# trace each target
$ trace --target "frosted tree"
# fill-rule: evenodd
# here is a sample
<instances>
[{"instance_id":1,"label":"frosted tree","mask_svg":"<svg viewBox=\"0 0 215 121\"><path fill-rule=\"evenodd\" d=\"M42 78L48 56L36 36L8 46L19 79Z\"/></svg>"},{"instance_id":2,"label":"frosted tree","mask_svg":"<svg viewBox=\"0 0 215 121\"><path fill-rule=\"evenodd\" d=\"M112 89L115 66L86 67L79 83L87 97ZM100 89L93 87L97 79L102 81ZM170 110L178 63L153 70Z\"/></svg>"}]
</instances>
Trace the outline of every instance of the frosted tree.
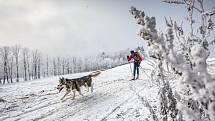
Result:
<instances>
[{"instance_id":1,"label":"frosted tree","mask_svg":"<svg viewBox=\"0 0 215 121\"><path fill-rule=\"evenodd\" d=\"M73 72L73 73L77 73L78 70L77 65L77 58L75 57L72 58L72 62L73 70L72 68Z\"/></svg>"},{"instance_id":2,"label":"frosted tree","mask_svg":"<svg viewBox=\"0 0 215 121\"><path fill-rule=\"evenodd\" d=\"M77 73L85 71L92 71L100 69L105 69L120 65L121 64L126 62L128 62L123 59L121 59L127 55L128 54L124 54L129 50L125 50L114 53L109 54L103 53L103 56L100 57L101 54L89 57L84 57L86 58L80 57L50 57L48 54L45 58L42 53L37 50L32 50L28 48L23 48L18 45L14 45L16 46L9 46L1 47L0 50L0 69L3 71L0 71L0 79L2 84L8 83L12 83L14 79L20 80L18 79L23 78L25 81L34 79L38 79L43 77L47 77L53 75L55 76L64 74Z\"/></svg>"},{"instance_id":3,"label":"frosted tree","mask_svg":"<svg viewBox=\"0 0 215 121\"><path fill-rule=\"evenodd\" d=\"M62 75L66 74L65 73L65 71L66 67L65 69L66 63L66 62L65 58L62 58L61 62L62 60Z\"/></svg>"},{"instance_id":4,"label":"frosted tree","mask_svg":"<svg viewBox=\"0 0 215 121\"><path fill-rule=\"evenodd\" d=\"M66 70L67 74L70 74L71 73L70 66L70 59L68 57L66 60Z\"/></svg>"},{"instance_id":5,"label":"frosted tree","mask_svg":"<svg viewBox=\"0 0 215 121\"><path fill-rule=\"evenodd\" d=\"M21 48L20 45L14 45L16 46L12 47L12 51L15 58L16 70L16 81L19 82L19 57Z\"/></svg>"},{"instance_id":6,"label":"frosted tree","mask_svg":"<svg viewBox=\"0 0 215 121\"><path fill-rule=\"evenodd\" d=\"M61 58L59 56L57 59L57 74L60 75L61 75Z\"/></svg>"},{"instance_id":7,"label":"frosted tree","mask_svg":"<svg viewBox=\"0 0 215 121\"><path fill-rule=\"evenodd\" d=\"M10 50L10 48L6 46L5 46L0 49L1 54L0 52L3 62L3 82L1 83L5 84L6 79L9 84L9 76L8 67L9 61L8 63L8 58Z\"/></svg>"},{"instance_id":8,"label":"frosted tree","mask_svg":"<svg viewBox=\"0 0 215 121\"><path fill-rule=\"evenodd\" d=\"M39 58L39 54L38 50L34 50L33 52L32 50L32 62L33 60L32 69L32 73L33 79L38 79L38 72L39 74L38 69L39 65L38 67Z\"/></svg>"},{"instance_id":9,"label":"frosted tree","mask_svg":"<svg viewBox=\"0 0 215 121\"><path fill-rule=\"evenodd\" d=\"M27 75L27 71L28 65L29 61L28 63L28 58L29 54L28 56L29 49L28 48L24 48L22 49L23 59L24 73L24 80L27 81L28 80Z\"/></svg>"},{"instance_id":10,"label":"frosted tree","mask_svg":"<svg viewBox=\"0 0 215 121\"><path fill-rule=\"evenodd\" d=\"M13 65L14 61L13 62L14 58L10 53L9 55L8 68L9 77L10 79L10 83L13 83L13 69L14 63Z\"/></svg>"},{"instance_id":11,"label":"frosted tree","mask_svg":"<svg viewBox=\"0 0 215 121\"><path fill-rule=\"evenodd\" d=\"M212 43L211 34L214 24L211 17L215 14L215 9L205 11L204 7L203 0L166 0L163 2L174 4L185 5L187 9L188 17L186 18L190 26L190 32L185 34L185 32L182 27L178 25L177 21L169 20L166 19L167 31L164 33L157 31L156 26L156 21L155 17L150 17L145 15L144 11L138 11L135 7L131 7L130 11L141 27L139 34L139 36L145 40L149 47L149 56L157 60L158 65L157 66L159 70L158 72L160 81L161 81L163 86L160 91L161 101L161 109L162 119L166 121L168 120L168 115L170 115L173 120L199 121L206 120L215 121L215 81L211 77L207 70L207 66L206 61L209 56L210 52L209 48L209 43ZM164 66L162 65L166 62L170 63L171 69L171 74L178 75L179 80L175 94L174 95L170 86L167 78L165 78ZM195 30L193 26L195 21L193 17L193 12L195 11L199 12L199 15L202 21L201 23L195 23L195 26L200 26ZM195 33L196 30L198 33ZM177 100L174 98L177 97Z\"/></svg>"},{"instance_id":12,"label":"frosted tree","mask_svg":"<svg viewBox=\"0 0 215 121\"><path fill-rule=\"evenodd\" d=\"M46 61L46 75L48 78L49 74L49 56L47 54Z\"/></svg>"},{"instance_id":13,"label":"frosted tree","mask_svg":"<svg viewBox=\"0 0 215 121\"><path fill-rule=\"evenodd\" d=\"M38 53L38 57L37 66L38 71L37 72L37 78L40 79L41 77L41 57L42 59L41 55L42 57L41 53Z\"/></svg>"},{"instance_id":14,"label":"frosted tree","mask_svg":"<svg viewBox=\"0 0 215 121\"><path fill-rule=\"evenodd\" d=\"M56 61L57 60L53 59L53 75L56 76L57 74L57 70Z\"/></svg>"},{"instance_id":15,"label":"frosted tree","mask_svg":"<svg viewBox=\"0 0 215 121\"><path fill-rule=\"evenodd\" d=\"M30 67L30 50L28 49L24 50L26 51L26 56L27 68L28 76L28 80L31 80L31 76Z\"/></svg>"}]
</instances>

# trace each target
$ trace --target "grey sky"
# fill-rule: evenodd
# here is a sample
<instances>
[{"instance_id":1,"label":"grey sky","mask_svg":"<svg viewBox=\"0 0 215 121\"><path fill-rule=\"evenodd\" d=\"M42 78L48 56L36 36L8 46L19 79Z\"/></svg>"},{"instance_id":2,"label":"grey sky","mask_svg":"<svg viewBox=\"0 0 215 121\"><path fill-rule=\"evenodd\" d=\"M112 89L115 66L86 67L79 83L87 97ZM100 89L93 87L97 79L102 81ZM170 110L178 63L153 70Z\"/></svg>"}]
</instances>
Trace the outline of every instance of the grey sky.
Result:
<instances>
[{"instance_id":1,"label":"grey sky","mask_svg":"<svg viewBox=\"0 0 215 121\"><path fill-rule=\"evenodd\" d=\"M142 40L137 36L138 26L128 11L131 6L135 6L139 9L144 9L149 16L156 16L158 27L163 30L164 24L164 16L171 17L177 20L182 20L185 13L182 8L182 7L163 3L159 0L0 0L0 46L9 46L17 44L34 49L38 49L42 52L52 55L63 56L67 55L71 56L96 54L104 51L107 52L111 52L128 48L133 48L144 44ZM215 0L205 0L208 8L215 4Z\"/></svg>"}]
</instances>

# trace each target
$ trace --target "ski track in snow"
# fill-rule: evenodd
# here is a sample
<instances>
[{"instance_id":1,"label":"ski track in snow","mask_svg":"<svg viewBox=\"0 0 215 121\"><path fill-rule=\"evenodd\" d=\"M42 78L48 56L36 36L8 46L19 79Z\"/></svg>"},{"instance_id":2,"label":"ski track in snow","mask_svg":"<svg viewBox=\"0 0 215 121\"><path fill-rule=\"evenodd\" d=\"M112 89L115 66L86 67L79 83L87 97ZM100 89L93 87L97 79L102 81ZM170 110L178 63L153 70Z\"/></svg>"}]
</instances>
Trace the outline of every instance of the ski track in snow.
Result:
<instances>
[{"instance_id":1,"label":"ski track in snow","mask_svg":"<svg viewBox=\"0 0 215 121\"><path fill-rule=\"evenodd\" d=\"M145 74L146 71L149 76L150 72L151 64L150 66L146 60L142 62L142 67L147 68L144 73L140 68L140 80L129 81L130 78L132 78L129 65L125 65L104 71L97 77L93 79L94 86L94 90L92 93L86 91L86 88L82 88L83 96L77 95L73 101L71 92L70 95L66 96L64 100L59 99L64 95L65 91L58 93L55 87L57 86L59 77L52 77L45 79L16 83L8 85L0 86L0 98L6 100L6 102L0 102L0 121L39 121L47 121L105 121L140 121L149 120L153 120L148 109L144 106L144 102L138 98L137 93L142 97L149 102L155 111L155 112L159 112L157 108L159 104L157 101L158 95L158 87L148 80L147 76ZM89 74L91 72L86 72L88 73L83 73L67 75L63 77L74 78ZM214 72L215 66L209 68L210 72ZM211 60L209 64L210 66Z\"/></svg>"}]
</instances>

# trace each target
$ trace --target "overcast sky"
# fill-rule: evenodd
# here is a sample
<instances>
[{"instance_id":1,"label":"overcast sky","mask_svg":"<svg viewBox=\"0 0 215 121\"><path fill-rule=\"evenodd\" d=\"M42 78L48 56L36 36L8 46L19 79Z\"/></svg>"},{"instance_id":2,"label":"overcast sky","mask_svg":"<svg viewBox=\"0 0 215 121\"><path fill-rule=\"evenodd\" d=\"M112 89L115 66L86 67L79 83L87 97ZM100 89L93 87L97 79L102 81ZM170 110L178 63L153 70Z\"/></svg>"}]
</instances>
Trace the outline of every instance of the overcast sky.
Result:
<instances>
[{"instance_id":1,"label":"overcast sky","mask_svg":"<svg viewBox=\"0 0 215 121\"><path fill-rule=\"evenodd\" d=\"M95 54L103 52L112 52L129 48L133 48L139 45L144 45L144 43L137 35L138 28L139 28L134 19L128 11L131 6L134 6L145 11L148 15L156 17L158 25L157 28L163 30L164 24L164 16L171 17L177 20L182 20L185 15L186 15L182 7L163 3L159 0L0 0L0 46L11 46L17 44L19 44L24 47L28 47L34 49L39 49L41 52L49 54L53 56L67 56L65 55L74 56L82 56ZM211 5L215 5L215 0L205 0L207 7L211 9Z\"/></svg>"}]
</instances>

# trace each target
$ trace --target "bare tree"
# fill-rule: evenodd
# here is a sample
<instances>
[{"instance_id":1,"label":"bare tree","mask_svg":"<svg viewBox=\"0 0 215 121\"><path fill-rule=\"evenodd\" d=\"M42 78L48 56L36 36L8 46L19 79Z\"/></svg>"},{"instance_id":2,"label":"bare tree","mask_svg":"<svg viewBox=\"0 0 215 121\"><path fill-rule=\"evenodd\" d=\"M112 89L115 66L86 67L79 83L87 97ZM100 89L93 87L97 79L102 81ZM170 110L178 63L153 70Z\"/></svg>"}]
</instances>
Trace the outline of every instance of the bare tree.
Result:
<instances>
[{"instance_id":1,"label":"bare tree","mask_svg":"<svg viewBox=\"0 0 215 121\"><path fill-rule=\"evenodd\" d=\"M5 45L2 49L1 47L1 54L3 62L3 82L1 83L5 84L6 79L9 84L9 80L8 67L8 62L9 50L10 48L6 46Z\"/></svg>"},{"instance_id":2,"label":"bare tree","mask_svg":"<svg viewBox=\"0 0 215 121\"><path fill-rule=\"evenodd\" d=\"M19 82L19 55L21 47L19 45L15 45L12 49L13 54L15 58L16 68L16 81Z\"/></svg>"},{"instance_id":3,"label":"bare tree","mask_svg":"<svg viewBox=\"0 0 215 121\"><path fill-rule=\"evenodd\" d=\"M98 55L97 57L99 58L94 59L94 57L88 58L80 58L76 57L68 58L58 57L53 59L53 61L47 54L45 62L44 60L43 62L42 53L37 52L39 51L37 50L31 50L27 48L21 48L21 46L17 45L16 45L12 47L3 47L2 46L0 55L1 59L2 67L1 65L3 71L0 74L1 79L2 77L2 83L12 83L14 79L18 82L19 82L21 77L26 81L28 80L41 78L42 77L46 77L50 75L59 75L63 74L76 73L84 71L94 70L96 69L107 68L107 67L103 65L106 63L108 56L105 55L102 60ZM118 61L109 61L114 63L116 63L112 65L117 65ZM117 58L112 58L115 56L110 56L110 60L113 60ZM97 63L102 63L100 64Z\"/></svg>"},{"instance_id":4,"label":"bare tree","mask_svg":"<svg viewBox=\"0 0 215 121\"><path fill-rule=\"evenodd\" d=\"M27 58L28 54L27 56L28 52L28 49L27 48L23 48L22 53L23 51L23 59L24 73L24 80L27 81L27 65L28 67L27 63L28 65Z\"/></svg>"},{"instance_id":5,"label":"bare tree","mask_svg":"<svg viewBox=\"0 0 215 121\"><path fill-rule=\"evenodd\" d=\"M65 72L65 59L63 57L62 62L62 73L64 76Z\"/></svg>"},{"instance_id":6,"label":"bare tree","mask_svg":"<svg viewBox=\"0 0 215 121\"><path fill-rule=\"evenodd\" d=\"M76 73L77 71L77 59L78 58L74 57L72 59L73 71L73 73Z\"/></svg>"},{"instance_id":7,"label":"bare tree","mask_svg":"<svg viewBox=\"0 0 215 121\"><path fill-rule=\"evenodd\" d=\"M33 73L32 77L33 75L33 79L38 79L38 64L37 66L38 62L38 50L36 50L32 52L32 59L33 63L32 68L32 75Z\"/></svg>"},{"instance_id":8,"label":"bare tree","mask_svg":"<svg viewBox=\"0 0 215 121\"><path fill-rule=\"evenodd\" d=\"M61 73L61 68L60 70L61 66L60 67L61 64L60 60L61 60L59 56L57 59L57 74L60 75Z\"/></svg>"},{"instance_id":9,"label":"bare tree","mask_svg":"<svg viewBox=\"0 0 215 121\"><path fill-rule=\"evenodd\" d=\"M49 58L47 54L46 61L46 75L48 78L49 74Z\"/></svg>"},{"instance_id":10,"label":"bare tree","mask_svg":"<svg viewBox=\"0 0 215 121\"><path fill-rule=\"evenodd\" d=\"M39 80L41 77L41 53L39 53L38 56L37 67L38 65L38 74L37 72L38 76L37 76Z\"/></svg>"},{"instance_id":11,"label":"bare tree","mask_svg":"<svg viewBox=\"0 0 215 121\"><path fill-rule=\"evenodd\" d=\"M55 59L53 59L53 75L56 76L57 75L56 64Z\"/></svg>"},{"instance_id":12,"label":"bare tree","mask_svg":"<svg viewBox=\"0 0 215 121\"><path fill-rule=\"evenodd\" d=\"M11 56L9 60L8 69L9 70L10 82L13 83L13 56Z\"/></svg>"},{"instance_id":13,"label":"bare tree","mask_svg":"<svg viewBox=\"0 0 215 121\"><path fill-rule=\"evenodd\" d=\"M71 59L67 58L67 62L66 66L67 74L70 74L70 60Z\"/></svg>"},{"instance_id":14,"label":"bare tree","mask_svg":"<svg viewBox=\"0 0 215 121\"><path fill-rule=\"evenodd\" d=\"M70 58L69 62L70 60L70 73L74 73L74 67L73 58Z\"/></svg>"},{"instance_id":15,"label":"bare tree","mask_svg":"<svg viewBox=\"0 0 215 121\"><path fill-rule=\"evenodd\" d=\"M31 60L29 60L30 56L29 54L30 50L26 48L25 52L26 50L26 60L27 66L28 76L28 80L31 80L31 76L30 67L29 61Z\"/></svg>"}]
</instances>

